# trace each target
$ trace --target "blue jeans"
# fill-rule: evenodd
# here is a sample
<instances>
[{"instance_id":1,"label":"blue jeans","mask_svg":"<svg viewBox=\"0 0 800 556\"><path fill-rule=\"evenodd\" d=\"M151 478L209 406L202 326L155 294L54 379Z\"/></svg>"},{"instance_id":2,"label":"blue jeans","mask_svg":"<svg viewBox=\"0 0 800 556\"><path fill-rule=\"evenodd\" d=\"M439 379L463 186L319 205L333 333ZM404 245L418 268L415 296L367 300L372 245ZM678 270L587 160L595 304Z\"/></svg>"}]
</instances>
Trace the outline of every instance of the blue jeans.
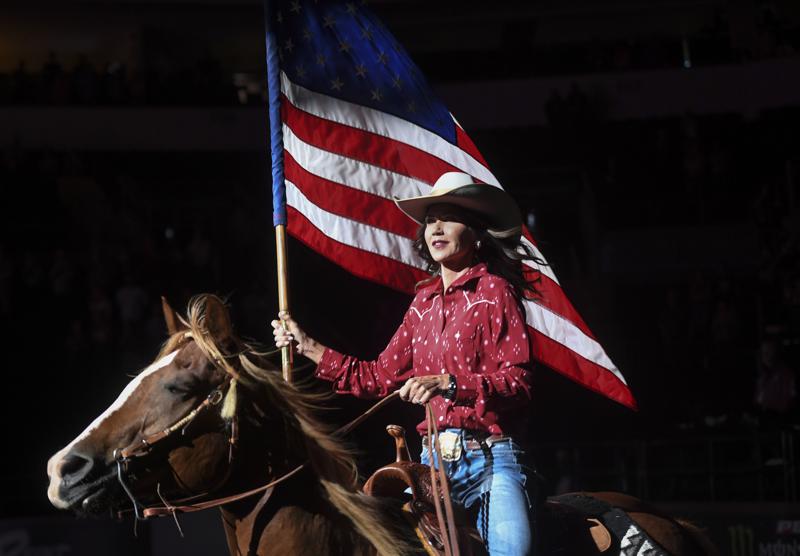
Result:
<instances>
[{"instance_id":1,"label":"blue jeans","mask_svg":"<svg viewBox=\"0 0 800 556\"><path fill-rule=\"evenodd\" d=\"M443 462L449 479L452 500L468 509L478 504L476 526L490 556L524 556L533 553L533 542L530 522L532 508L525 488L527 479L524 466L519 461L524 454L520 447L509 438L485 448L467 450L464 444L465 431L461 429L446 429L459 434L462 445L462 456L455 462ZM430 460L429 449L423 444L421 462L428 465Z\"/></svg>"}]
</instances>

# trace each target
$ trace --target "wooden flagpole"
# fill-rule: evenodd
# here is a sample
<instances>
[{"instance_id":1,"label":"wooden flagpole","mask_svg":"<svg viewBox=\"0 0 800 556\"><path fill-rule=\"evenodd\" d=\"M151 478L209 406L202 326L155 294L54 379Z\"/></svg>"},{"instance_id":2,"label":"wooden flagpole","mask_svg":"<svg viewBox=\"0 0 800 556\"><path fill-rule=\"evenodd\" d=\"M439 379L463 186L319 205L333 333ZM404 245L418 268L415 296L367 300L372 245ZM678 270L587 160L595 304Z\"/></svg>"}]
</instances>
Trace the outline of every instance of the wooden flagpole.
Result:
<instances>
[{"instance_id":1,"label":"wooden flagpole","mask_svg":"<svg viewBox=\"0 0 800 556\"><path fill-rule=\"evenodd\" d=\"M287 254L285 225L281 224L275 227L276 243L277 272L278 278L278 299L280 311L289 311L288 276ZM282 372L283 378L288 382L292 383L292 375L293 357L291 345L281 348Z\"/></svg>"}]
</instances>

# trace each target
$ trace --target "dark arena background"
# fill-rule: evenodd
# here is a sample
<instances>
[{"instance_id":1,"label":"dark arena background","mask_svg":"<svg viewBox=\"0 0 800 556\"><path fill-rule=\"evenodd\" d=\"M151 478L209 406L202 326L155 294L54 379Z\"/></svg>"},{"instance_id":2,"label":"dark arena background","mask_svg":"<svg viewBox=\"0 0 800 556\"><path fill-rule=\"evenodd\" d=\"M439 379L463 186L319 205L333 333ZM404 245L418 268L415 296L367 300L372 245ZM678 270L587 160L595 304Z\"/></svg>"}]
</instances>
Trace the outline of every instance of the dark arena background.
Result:
<instances>
[{"instance_id":1,"label":"dark arena background","mask_svg":"<svg viewBox=\"0 0 800 556\"><path fill-rule=\"evenodd\" d=\"M567 294L630 384L641 410L631 412L543 368L536 375L529 442L549 494L579 490L622 490L705 526L724 554L754 556L800 554L797 372L800 368L800 197L800 3L788 0L579 0L500 2L377 0L371 3L481 150L496 176L521 204L529 226ZM239 333L269 344L277 297L266 130L263 11L258 0L3 1L0 13L0 323L4 434L0 473L0 556L225 554L220 520L216 510L182 517L183 539L169 518L140 525L135 537L132 522L80 519L55 511L46 498L45 461L105 408L135 372L151 362L166 334L159 299L164 294L181 312L194 293L213 292L228 297ZM323 344L373 358L392 334L410 299L353 277L292 239L289 246L291 303L294 316ZM353 434L364 475L393 457L383 426L393 420L411 429L423 412L399 402ZM343 423L368 404L339 397L329 419Z\"/></svg>"}]
</instances>

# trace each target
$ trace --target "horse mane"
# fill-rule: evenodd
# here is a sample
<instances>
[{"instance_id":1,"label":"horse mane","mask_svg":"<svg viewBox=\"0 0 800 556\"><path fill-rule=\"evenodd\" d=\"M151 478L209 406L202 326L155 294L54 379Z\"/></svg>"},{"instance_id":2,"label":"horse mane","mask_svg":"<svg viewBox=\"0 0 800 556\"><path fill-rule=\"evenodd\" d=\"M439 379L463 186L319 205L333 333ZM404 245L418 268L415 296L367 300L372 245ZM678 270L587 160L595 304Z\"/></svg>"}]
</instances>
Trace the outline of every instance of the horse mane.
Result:
<instances>
[{"instance_id":1,"label":"horse mane","mask_svg":"<svg viewBox=\"0 0 800 556\"><path fill-rule=\"evenodd\" d=\"M179 348L191 338L205 354L233 377L224 402L222 414L226 414L226 406L231 417L241 402L236 393L237 382L252 394L257 413L274 413L282 418L289 437L300 437L309 463L333 506L350 519L358 532L372 544L380 555L398 556L418 551L397 526L397 516L388 520L392 506L383 500L367 496L358 491L359 481L355 451L337 435L334 427L320 420L317 413L333 395L313 391L303 384L297 386L284 380L279 370L267 357L271 353L252 343L245 342L230 331L225 339L216 338L208 319L208 303L218 303L224 307L224 302L212 294L202 294L192 298L188 304L187 319L178 317L186 329L172 335L165 343L159 353L159 358Z\"/></svg>"}]
</instances>

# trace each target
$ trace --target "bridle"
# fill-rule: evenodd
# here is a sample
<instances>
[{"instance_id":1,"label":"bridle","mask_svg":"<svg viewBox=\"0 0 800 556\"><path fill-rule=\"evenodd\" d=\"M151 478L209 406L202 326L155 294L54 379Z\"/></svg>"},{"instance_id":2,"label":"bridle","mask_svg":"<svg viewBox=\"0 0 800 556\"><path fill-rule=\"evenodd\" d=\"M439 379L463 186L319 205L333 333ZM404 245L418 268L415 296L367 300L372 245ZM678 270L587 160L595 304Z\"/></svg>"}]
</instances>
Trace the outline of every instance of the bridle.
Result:
<instances>
[{"instance_id":1,"label":"bridle","mask_svg":"<svg viewBox=\"0 0 800 556\"><path fill-rule=\"evenodd\" d=\"M187 414L163 430L145 437L137 445L127 448L114 450L113 456L117 469L117 478L123 490L131 501L134 515L137 520L142 521L153 515L153 510L159 507L146 507L138 501L129 484L130 480L129 475L132 465L151 455L154 449L179 433L183 435L189 426L196 418L212 409L216 408L223 400L226 392L230 385L232 378L228 377L225 381L210 392L204 400ZM217 486L208 491L212 492L218 490L226 483L231 473L234 450L238 442L238 418L234 415L228 428L229 463L227 472ZM209 493L203 493L179 500L183 503L205 496ZM165 503L165 508L173 505ZM124 515L125 511L119 514Z\"/></svg>"},{"instance_id":2,"label":"bridle","mask_svg":"<svg viewBox=\"0 0 800 556\"><path fill-rule=\"evenodd\" d=\"M138 501L129 484L129 472L132 464L150 455L156 447L179 433L184 434L188 426L199 416L218 406L224 398L234 378L229 372L226 380L208 394L204 400L187 414L163 430L145 437L135 446L123 449L115 449L113 455L117 468L117 478L123 490L131 501L134 515L137 521L144 521L151 517L193 512L221 506L251 497L259 493L264 493L260 505L270 496L274 487L294 476L307 466L307 462L301 463L283 475L265 484L247 491L223 497L200 501L200 499L222 488L230 477L233 467L233 455L238 442L238 420L235 414L231 421L228 438L229 452L228 469L220 482L207 492L194 495L177 500L170 503L156 490L164 505L146 506ZM379 401L349 423L337 430L334 434L347 434L378 410L398 396L396 392ZM121 510L117 514L121 518L132 510Z\"/></svg>"}]
</instances>

